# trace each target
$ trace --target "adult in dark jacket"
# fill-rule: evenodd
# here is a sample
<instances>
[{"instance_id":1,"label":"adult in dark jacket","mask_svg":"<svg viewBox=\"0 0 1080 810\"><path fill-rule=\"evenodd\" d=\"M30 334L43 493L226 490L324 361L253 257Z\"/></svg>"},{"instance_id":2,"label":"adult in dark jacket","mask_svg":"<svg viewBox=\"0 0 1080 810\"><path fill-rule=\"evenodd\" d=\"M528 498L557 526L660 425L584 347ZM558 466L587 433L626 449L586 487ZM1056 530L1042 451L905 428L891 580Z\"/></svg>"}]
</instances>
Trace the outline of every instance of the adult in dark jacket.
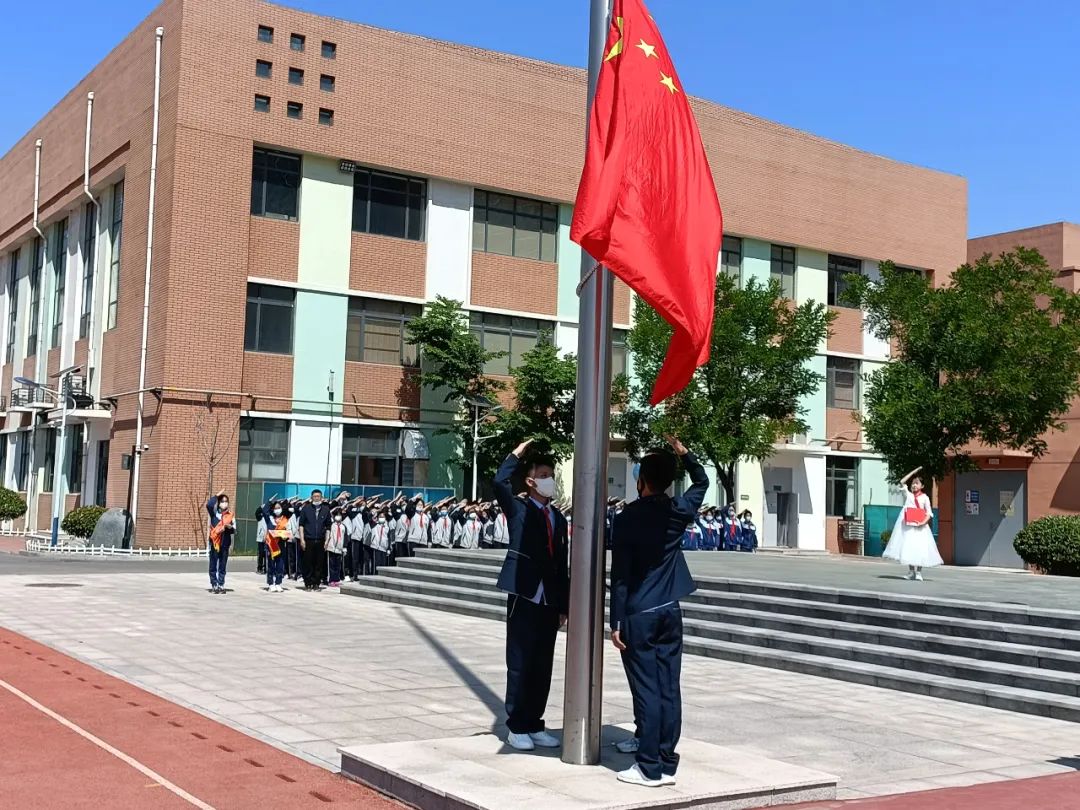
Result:
<instances>
[{"instance_id":1,"label":"adult in dark jacket","mask_svg":"<svg viewBox=\"0 0 1080 810\"><path fill-rule=\"evenodd\" d=\"M529 496L522 501L514 496L511 480L532 440L520 444L500 466L494 481L496 497L507 521L509 548L497 582L498 588L508 594L506 652L507 674L506 707L509 745L516 750L559 747L559 740L546 731L543 718L550 690L555 644L559 627L566 622L569 604L568 535L566 518L550 504L555 494L554 462L549 459L537 459L528 464L525 481Z\"/></svg>"},{"instance_id":2,"label":"adult in dark jacket","mask_svg":"<svg viewBox=\"0 0 1080 810\"><path fill-rule=\"evenodd\" d=\"M675 750L681 731L681 699L680 686L683 633L680 600L697 590L682 552L682 537L687 525L696 518L710 483L702 465L676 438L667 437L672 448L681 459L692 484L684 495L672 498L666 494L676 477L677 460L666 450L651 451L641 461L637 484L639 499L627 505L614 522L613 540L610 619L613 644L622 654L632 693L638 733L637 764L617 775L620 781L652 787L674 784L679 758Z\"/></svg>"},{"instance_id":3,"label":"adult in dark jacket","mask_svg":"<svg viewBox=\"0 0 1080 810\"><path fill-rule=\"evenodd\" d=\"M305 590L321 590L326 565L325 540L332 520L330 507L323 500L321 490L312 490L311 501L302 508L298 521L298 536L303 556L303 571Z\"/></svg>"}]
</instances>

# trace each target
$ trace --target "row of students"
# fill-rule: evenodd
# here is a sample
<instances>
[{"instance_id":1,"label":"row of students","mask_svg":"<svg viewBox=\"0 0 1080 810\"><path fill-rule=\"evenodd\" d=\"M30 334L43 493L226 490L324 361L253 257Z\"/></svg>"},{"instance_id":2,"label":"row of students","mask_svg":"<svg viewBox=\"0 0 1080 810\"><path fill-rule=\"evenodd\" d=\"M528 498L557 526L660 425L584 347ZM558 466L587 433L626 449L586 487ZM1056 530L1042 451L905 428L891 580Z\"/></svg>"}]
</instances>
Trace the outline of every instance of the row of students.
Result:
<instances>
[{"instance_id":1,"label":"row of students","mask_svg":"<svg viewBox=\"0 0 1080 810\"><path fill-rule=\"evenodd\" d=\"M715 550L753 552L758 546L757 528L753 521L751 511L747 510L737 515L733 504L726 507L706 507L700 510L695 520L688 525L683 535L682 546L684 550Z\"/></svg>"}]
</instances>

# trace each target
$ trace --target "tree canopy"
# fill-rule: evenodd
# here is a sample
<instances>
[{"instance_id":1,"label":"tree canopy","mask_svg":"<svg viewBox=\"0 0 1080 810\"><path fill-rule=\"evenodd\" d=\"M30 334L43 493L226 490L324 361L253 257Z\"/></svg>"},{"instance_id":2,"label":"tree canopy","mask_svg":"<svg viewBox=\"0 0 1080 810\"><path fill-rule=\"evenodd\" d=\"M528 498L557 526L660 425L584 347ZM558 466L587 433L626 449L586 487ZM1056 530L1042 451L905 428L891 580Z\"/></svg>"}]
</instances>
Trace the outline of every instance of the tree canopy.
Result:
<instances>
[{"instance_id":1,"label":"tree canopy","mask_svg":"<svg viewBox=\"0 0 1080 810\"><path fill-rule=\"evenodd\" d=\"M864 309L872 333L896 346L896 358L869 376L863 423L867 441L887 460L893 480L919 466L929 478L941 479L948 471L972 468L969 452L973 443L1025 451L1037 457L1047 452L1046 432L1063 429L1062 417L1080 388L1080 296L1055 285L1055 274L1036 250L1018 248L995 258L986 254L973 264L962 265L953 275L950 286L933 287L923 275L882 262L880 281L852 275L845 300Z\"/></svg>"},{"instance_id":2,"label":"tree canopy","mask_svg":"<svg viewBox=\"0 0 1080 810\"><path fill-rule=\"evenodd\" d=\"M775 444L787 435L808 431L802 400L817 390L824 379L808 365L826 338L832 317L823 303L807 302L797 306L783 298L779 283L772 279L767 285L750 278L743 288L727 275L719 275L714 292L715 305L710 361L696 372L688 388L653 409L647 401L664 358L672 332L671 327L641 299L635 301L635 324L626 341L633 358L635 380L617 380L613 397L618 410L614 420L617 431L626 437L630 454L636 456L656 443L662 434L671 433L712 463L729 502L735 502L735 468L740 459L761 460L773 454Z\"/></svg>"}]
</instances>

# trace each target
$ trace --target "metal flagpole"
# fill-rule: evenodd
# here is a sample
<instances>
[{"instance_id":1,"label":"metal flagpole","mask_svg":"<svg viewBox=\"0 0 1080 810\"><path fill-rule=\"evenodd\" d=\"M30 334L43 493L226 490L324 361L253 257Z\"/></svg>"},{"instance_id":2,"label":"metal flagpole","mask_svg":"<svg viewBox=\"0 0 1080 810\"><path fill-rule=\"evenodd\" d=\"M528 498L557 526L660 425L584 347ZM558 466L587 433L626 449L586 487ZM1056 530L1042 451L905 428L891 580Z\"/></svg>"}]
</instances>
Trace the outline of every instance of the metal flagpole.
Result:
<instances>
[{"instance_id":1,"label":"metal flagpole","mask_svg":"<svg viewBox=\"0 0 1080 810\"><path fill-rule=\"evenodd\" d=\"M613 277L605 267L596 268L589 254L582 252L575 427L573 506L573 533L571 553L570 616L567 632L562 760L569 764L592 765L599 763L602 701L605 556L604 539L604 504L609 441ZM591 110L608 30L609 0L590 0L589 68L586 122Z\"/></svg>"}]
</instances>

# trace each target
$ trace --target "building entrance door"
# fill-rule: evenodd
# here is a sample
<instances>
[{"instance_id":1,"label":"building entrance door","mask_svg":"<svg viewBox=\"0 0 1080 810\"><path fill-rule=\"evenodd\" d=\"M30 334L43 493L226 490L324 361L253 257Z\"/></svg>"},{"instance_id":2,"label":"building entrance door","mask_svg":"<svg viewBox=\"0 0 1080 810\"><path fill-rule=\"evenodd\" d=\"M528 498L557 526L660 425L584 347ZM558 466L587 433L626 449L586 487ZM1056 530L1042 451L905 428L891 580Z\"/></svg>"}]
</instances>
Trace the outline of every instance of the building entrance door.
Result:
<instances>
[{"instance_id":1,"label":"building entrance door","mask_svg":"<svg viewBox=\"0 0 1080 810\"><path fill-rule=\"evenodd\" d=\"M959 565L976 565L1015 568L1022 568L1024 564L1013 548L1013 539L1026 523L1026 471L982 470L958 475L956 481L955 524L955 563Z\"/></svg>"}]
</instances>

